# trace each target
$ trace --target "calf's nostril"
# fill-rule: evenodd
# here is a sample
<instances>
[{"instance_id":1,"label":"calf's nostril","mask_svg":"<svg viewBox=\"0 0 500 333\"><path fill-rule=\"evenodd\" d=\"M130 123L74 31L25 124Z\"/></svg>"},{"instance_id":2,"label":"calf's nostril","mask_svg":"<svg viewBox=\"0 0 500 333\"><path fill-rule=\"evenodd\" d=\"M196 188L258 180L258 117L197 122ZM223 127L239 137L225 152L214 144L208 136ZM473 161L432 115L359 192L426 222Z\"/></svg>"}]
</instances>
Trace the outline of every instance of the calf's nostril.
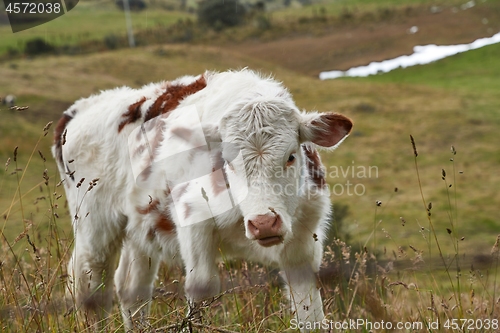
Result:
<instances>
[{"instance_id":1,"label":"calf's nostril","mask_svg":"<svg viewBox=\"0 0 500 333\"><path fill-rule=\"evenodd\" d=\"M271 227L271 229L273 229L274 230L279 228L280 226L280 220L278 216L277 215Z\"/></svg>"},{"instance_id":2,"label":"calf's nostril","mask_svg":"<svg viewBox=\"0 0 500 333\"><path fill-rule=\"evenodd\" d=\"M248 224L250 231L253 235L257 235L259 230L260 229L256 226L252 220L248 220Z\"/></svg>"}]
</instances>

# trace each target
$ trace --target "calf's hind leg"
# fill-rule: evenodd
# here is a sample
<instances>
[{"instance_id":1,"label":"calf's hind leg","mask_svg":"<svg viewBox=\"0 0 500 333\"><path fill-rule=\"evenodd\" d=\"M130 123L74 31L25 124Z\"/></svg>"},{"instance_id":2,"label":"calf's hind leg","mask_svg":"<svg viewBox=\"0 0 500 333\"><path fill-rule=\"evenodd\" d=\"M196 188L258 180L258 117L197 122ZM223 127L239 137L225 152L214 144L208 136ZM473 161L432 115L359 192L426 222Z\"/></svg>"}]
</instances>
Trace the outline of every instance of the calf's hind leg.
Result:
<instances>
[{"instance_id":1,"label":"calf's hind leg","mask_svg":"<svg viewBox=\"0 0 500 333\"><path fill-rule=\"evenodd\" d=\"M113 287L113 279L116 262L116 256L118 248L118 244L112 240L105 246L99 246L99 244L104 244L91 239L89 234L77 231L75 239L75 246L68 268L68 274L70 277L70 284L68 290L68 294L75 304L78 311L83 315L83 319L85 323L98 329L104 326L105 320L110 314L112 305Z\"/></svg>"}]
</instances>

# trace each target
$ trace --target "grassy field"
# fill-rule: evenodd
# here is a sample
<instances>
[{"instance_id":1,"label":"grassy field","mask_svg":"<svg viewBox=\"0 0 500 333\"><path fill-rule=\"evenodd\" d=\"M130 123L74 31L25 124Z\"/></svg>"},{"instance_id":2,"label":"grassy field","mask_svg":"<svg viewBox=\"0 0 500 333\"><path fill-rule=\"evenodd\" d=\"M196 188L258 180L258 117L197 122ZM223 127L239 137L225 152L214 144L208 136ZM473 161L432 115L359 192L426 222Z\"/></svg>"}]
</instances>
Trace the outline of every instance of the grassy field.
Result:
<instances>
[{"instance_id":1,"label":"grassy field","mask_svg":"<svg viewBox=\"0 0 500 333\"><path fill-rule=\"evenodd\" d=\"M407 0L403 1L393 0L340 0L336 1L323 1L313 2L312 5L307 7L307 12L319 14L324 13L332 14L336 15L344 13L369 12L403 8L414 6L458 6L464 3L463 1L457 0L442 0L438 1L432 0ZM283 19L300 16L305 14L304 11L299 11L294 7L281 10L274 14L276 18Z\"/></svg>"},{"instance_id":2,"label":"grassy field","mask_svg":"<svg viewBox=\"0 0 500 333\"><path fill-rule=\"evenodd\" d=\"M413 329L406 332L447 331L442 328L448 319L490 319L499 317L498 268L498 244L494 246L499 229L498 212L500 177L497 172L500 159L496 135L500 126L500 64L497 60L500 46L493 45L430 64L371 77L320 81L301 67L291 70L285 62L253 56L241 51L247 46L161 45L72 56L51 56L0 62L0 95L12 93L18 97L18 105L30 105L29 110L13 111L0 105L0 159L6 165L0 169L0 211L3 217L0 255L0 332L31 332L82 331L85 325L62 302L67 255L72 245L70 222L50 149L52 129L42 130L49 121L56 121L62 111L78 98L120 85L140 86L151 81L167 80L186 74L197 74L207 69L222 70L247 66L267 73L271 72L289 88L300 108L323 111L334 110L350 116L355 122L354 132L334 153L323 154L333 199L339 209L348 207L349 214L342 216L340 233L348 243L330 242L324 261L321 277L326 314L334 321L363 318L375 322L417 321L430 323L439 320L441 329ZM289 332L290 315L282 302L277 272L271 268L241 263L220 265L224 293L206 305L204 321L197 329L208 332ZM168 330L170 325L181 322L186 310L183 298L181 269L163 267L160 272L150 322L153 327ZM121 330L121 321L116 306L107 331ZM414 137L418 154L416 158L409 135ZM474 332L495 332L484 327Z\"/></svg>"},{"instance_id":3,"label":"grassy field","mask_svg":"<svg viewBox=\"0 0 500 333\"><path fill-rule=\"evenodd\" d=\"M10 27L6 25L0 26L0 55L9 49L23 52L26 41L38 37L55 46L75 47L78 43L115 36L120 37L126 35L126 27L125 14L111 1L80 1L78 5L69 12L62 16L45 24L13 34ZM155 7L138 12L132 12L131 17L133 30L137 31L155 27L170 25L182 19L193 18L193 15L184 12L167 10Z\"/></svg>"}]
</instances>

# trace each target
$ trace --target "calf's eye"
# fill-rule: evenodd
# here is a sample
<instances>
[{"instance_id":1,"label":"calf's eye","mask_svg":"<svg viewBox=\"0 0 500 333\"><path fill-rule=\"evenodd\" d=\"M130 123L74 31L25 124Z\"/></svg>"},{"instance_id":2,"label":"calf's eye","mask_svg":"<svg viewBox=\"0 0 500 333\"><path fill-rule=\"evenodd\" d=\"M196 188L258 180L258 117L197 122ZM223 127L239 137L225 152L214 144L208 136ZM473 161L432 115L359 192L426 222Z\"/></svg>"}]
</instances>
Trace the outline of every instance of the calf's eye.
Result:
<instances>
[{"instance_id":1,"label":"calf's eye","mask_svg":"<svg viewBox=\"0 0 500 333\"><path fill-rule=\"evenodd\" d=\"M287 161L286 165L288 166L292 165L295 161L296 157L295 158L295 154L290 154L290 155Z\"/></svg>"}]
</instances>

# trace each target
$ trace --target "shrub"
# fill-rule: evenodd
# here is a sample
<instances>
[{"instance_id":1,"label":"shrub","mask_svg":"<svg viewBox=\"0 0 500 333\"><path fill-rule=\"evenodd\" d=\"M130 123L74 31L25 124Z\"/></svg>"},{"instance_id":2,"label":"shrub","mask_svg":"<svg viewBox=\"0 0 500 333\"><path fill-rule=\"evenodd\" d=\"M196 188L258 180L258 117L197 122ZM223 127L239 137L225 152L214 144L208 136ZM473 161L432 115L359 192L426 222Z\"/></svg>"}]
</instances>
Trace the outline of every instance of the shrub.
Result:
<instances>
[{"instance_id":1,"label":"shrub","mask_svg":"<svg viewBox=\"0 0 500 333\"><path fill-rule=\"evenodd\" d=\"M272 25L271 22L270 17L263 14L259 15L258 15L255 20L257 28L261 30L267 30L271 29Z\"/></svg>"},{"instance_id":2,"label":"shrub","mask_svg":"<svg viewBox=\"0 0 500 333\"><path fill-rule=\"evenodd\" d=\"M7 55L10 57L18 56L19 55L19 51L18 49L11 46L8 46L7 49Z\"/></svg>"},{"instance_id":3,"label":"shrub","mask_svg":"<svg viewBox=\"0 0 500 333\"><path fill-rule=\"evenodd\" d=\"M54 50L54 46L47 42L43 39L39 37L36 38L32 39L31 39L26 42L25 47L25 53L29 55L35 55L53 52Z\"/></svg>"},{"instance_id":4,"label":"shrub","mask_svg":"<svg viewBox=\"0 0 500 333\"><path fill-rule=\"evenodd\" d=\"M118 37L112 34L108 35L107 34L104 38L104 43L108 49L115 49L118 47L119 43Z\"/></svg>"},{"instance_id":5,"label":"shrub","mask_svg":"<svg viewBox=\"0 0 500 333\"><path fill-rule=\"evenodd\" d=\"M198 19L200 23L205 24L217 30L220 30L226 27L230 27L239 25L243 22L246 12L246 8L237 0L206 0L200 3L198 11Z\"/></svg>"}]
</instances>

